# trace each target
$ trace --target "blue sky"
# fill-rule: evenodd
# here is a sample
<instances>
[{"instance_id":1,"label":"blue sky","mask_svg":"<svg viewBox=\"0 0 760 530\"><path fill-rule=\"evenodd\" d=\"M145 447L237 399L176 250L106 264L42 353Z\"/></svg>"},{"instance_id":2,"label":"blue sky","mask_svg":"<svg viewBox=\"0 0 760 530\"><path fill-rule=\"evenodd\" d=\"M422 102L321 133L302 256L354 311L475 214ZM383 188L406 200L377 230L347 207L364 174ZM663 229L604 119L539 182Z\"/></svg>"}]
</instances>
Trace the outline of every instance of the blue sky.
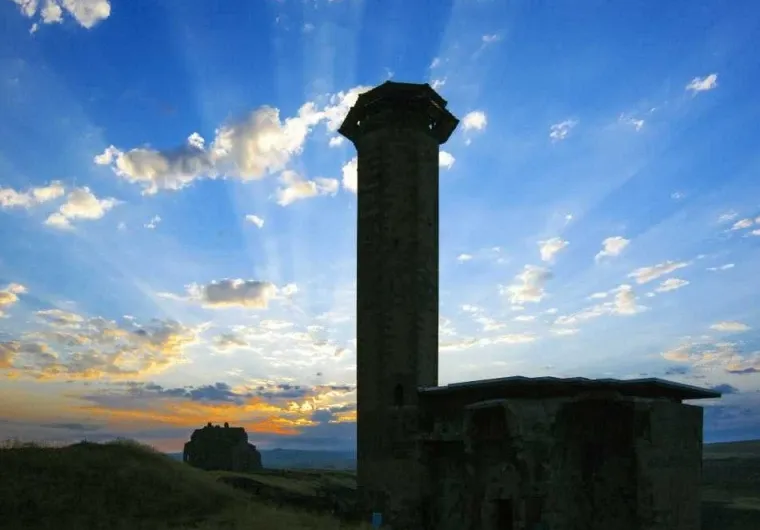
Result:
<instances>
[{"instance_id":1,"label":"blue sky","mask_svg":"<svg viewBox=\"0 0 760 530\"><path fill-rule=\"evenodd\" d=\"M127 436L176 451L192 429L211 421L244 425L261 447L352 448L355 425L355 151L335 130L359 93L388 79L432 84L462 122L441 153L441 384L502 376L659 377L725 391L723 399L706 403L705 440L729 440L760 436L760 311L760 161L757 157L760 67L751 43L760 40L760 10L753 1L564 2L317 0L218 3L204 0L0 0L0 396L0 436L55 441Z\"/></svg>"}]
</instances>

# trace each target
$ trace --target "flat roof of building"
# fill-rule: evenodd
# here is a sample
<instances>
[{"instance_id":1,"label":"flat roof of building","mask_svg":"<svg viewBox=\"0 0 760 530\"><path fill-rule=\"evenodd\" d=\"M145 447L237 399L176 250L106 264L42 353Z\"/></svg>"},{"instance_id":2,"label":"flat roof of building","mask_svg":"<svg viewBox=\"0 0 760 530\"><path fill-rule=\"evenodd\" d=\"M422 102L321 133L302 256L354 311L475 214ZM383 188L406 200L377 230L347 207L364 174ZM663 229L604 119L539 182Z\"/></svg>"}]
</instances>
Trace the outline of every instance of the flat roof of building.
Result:
<instances>
[{"instance_id":1,"label":"flat roof of building","mask_svg":"<svg viewBox=\"0 0 760 530\"><path fill-rule=\"evenodd\" d=\"M710 389L654 378L620 380L616 379L592 379L580 377L572 378L513 376L509 377L454 383L445 386L425 387L419 388L419 392L425 395L445 395L470 391L481 391L491 396L504 398L513 397L534 398L568 396L590 391L611 390L627 396L650 398L666 398L682 400L717 398L721 397L721 393Z\"/></svg>"}]
</instances>

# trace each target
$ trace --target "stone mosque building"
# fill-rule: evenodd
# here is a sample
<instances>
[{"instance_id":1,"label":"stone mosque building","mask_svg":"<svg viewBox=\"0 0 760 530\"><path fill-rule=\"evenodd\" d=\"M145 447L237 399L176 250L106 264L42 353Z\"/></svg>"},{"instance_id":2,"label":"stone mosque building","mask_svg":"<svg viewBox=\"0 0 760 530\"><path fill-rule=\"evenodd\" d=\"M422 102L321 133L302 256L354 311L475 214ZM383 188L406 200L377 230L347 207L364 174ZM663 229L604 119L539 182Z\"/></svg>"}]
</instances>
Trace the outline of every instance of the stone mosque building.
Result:
<instances>
[{"instance_id":1,"label":"stone mosque building","mask_svg":"<svg viewBox=\"0 0 760 530\"><path fill-rule=\"evenodd\" d=\"M446 108L447 102L428 85L387 82L361 95L346 117L339 132L354 143L358 154L358 218L357 295L358 489L365 511L382 513L383 523L394 530L699 530L703 408L683 401L721 397L717 392L658 379L623 380L518 376L438 386L439 264L439 148L454 131L459 121Z\"/></svg>"}]
</instances>

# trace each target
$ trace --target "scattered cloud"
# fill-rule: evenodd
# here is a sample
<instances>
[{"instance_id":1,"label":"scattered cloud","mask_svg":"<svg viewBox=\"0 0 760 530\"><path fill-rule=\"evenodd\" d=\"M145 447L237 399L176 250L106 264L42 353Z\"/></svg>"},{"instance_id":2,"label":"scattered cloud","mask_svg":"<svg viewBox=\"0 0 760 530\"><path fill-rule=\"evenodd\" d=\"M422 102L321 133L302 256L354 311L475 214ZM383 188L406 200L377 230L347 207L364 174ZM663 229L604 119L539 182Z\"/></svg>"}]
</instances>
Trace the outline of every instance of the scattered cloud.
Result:
<instances>
[{"instance_id":1,"label":"scattered cloud","mask_svg":"<svg viewBox=\"0 0 760 530\"><path fill-rule=\"evenodd\" d=\"M539 241L538 244L540 248L540 253L542 261L549 262L553 261L557 253L566 248L569 244L569 242L558 237L554 237L544 241Z\"/></svg>"},{"instance_id":2,"label":"scattered cloud","mask_svg":"<svg viewBox=\"0 0 760 530\"><path fill-rule=\"evenodd\" d=\"M17 191L11 188L0 188L0 205L3 209L18 208L28 209L62 197L65 192L64 185L59 181L52 181L48 185L36 187L31 187L24 191Z\"/></svg>"},{"instance_id":3,"label":"scattered cloud","mask_svg":"<svg viewBox=\"0 0 760 530\"><path fill-rule=\"evenodd\" d=\"M686 267L691 263L685 262L681 262L668 261L652 266L639 268L630 273L628 277L632 278L639 284L647 283L682 268Z\"/></svg>"},{"instance_id":4,"label":"scattered cloud","mask_svg":"<svg viewBox=\"0 0 760 530\"><path fill-rule=\"evenodd\" d=\"M690 282L686 280L675 278L670 278L663 281L655 290L657 292L666 292L678 289L685 286L689 284Z\"/></svg>"},{"instance_id":5,"label":"scattered cloud","mask_svg":"<svg viewBox=\"0 0 760 530\"><path fill-rule=\"evenodd\" d=\"M605 315L633 315L646 310L647 308L637 303L637 298L631 285L624 284L612 290L607 294L615 296L612 301L598 304L584 309L573 314L558 317L555 321L555 324L563 326L576 324ZM597 298L607 298L598 295L591 295Z\"/></svg>"},{"instance_id":6,"label":"scattered cloud","mask_svg":"<svg viewBox=\"0 0 760 530\"><path fill-rule=\"evenodd\" d=\"M596 254L595 259L597 261L604 259L606 257L615 257L621 254L624 249L630 244L630 240L626 239L621 236L612 236L614 237L609 237L603 240L602 245L602 250Z\"/></svg>"},{"instance_id":7,"label":"scattered cloud","mask_svg":"<svg viewBox=\"0 0 760 530\"><path fill-rule=\"evenodd\" d=\"M40 24L53 24L63 22L64 13L70 16L81 26L88 29L92 28L99 22L109 17L111 9L109 0L43 0L13 0L19 7L22 14L28 18L36 20L31 29L32 33L36 32Z\"/></svg>"},{"instance_id":8,"label":"scattered cloud","mask_svg":"<svg viewBox=\"0 0 760 530\"><path fill-rule=\"evenodd\" d=\"M60 207L58 212L52 214L46 219L45 224L57 228L64 229L68 229L72 227L71 222L75 220L94 220L102 218L109 210L120 202L112 198L102 199L98 199L87 186L75 189L68 193L66 200Z\"/></svg>"},{"instance_id":9,"label":"scattered cloud","mask_svg":"<svg viewBox=\"0 0 760 530\"><path fill-rule=\"evenodd\" d=\"M462 262L469 261L473 259L473 256L470 254L464 253L457 255L457 261Z\"/></svg>"},{"instance_id":10,"label":"scattered cloud","mask_svg":"<svg viewBox=\"0 0 760 530\"><path fill-rule=\"evenodd\" d=\"M487 119L486 114L482 111L472 111L467 113L462 120L462 126L465 131L474 130L482 130L486 127L487 123Z\"/></svg>"},{"instance_id":11,"label":"scattered cloud","mask_svg":"<svg viewBox=\"0 0 760 530\"><path fill-rule=\"evenodd\" d=\"M329 147L336 147L340 146L344 143L345 139L343 136L334 136L329 139L329 144L328 142Z\"/></svg>"},{"instance_id":12,"label":"scattered cloud","mask_svg":"<svg viewBox=\"0 0 760 530\"><path fill-rule=\"evenodd\" d=\"M726 372L739 375L760 373L760 352L742 353L738 344L731 342L714 342L706 340L687 340L675 347L661 353L662 357L668 361L684 363L691 363L694 368L701 370L721 369Z\"/></svg>"},{"instance_id":13,"label":"scattered cloud","mask_svg":"<svg viewBox=\"0 0 760 530\"><path fill-rule=\"evenodd\" d=\"M4 316L4 310L5 310L19 301L18 295L27 292L26 287L17 283L10 283L0 290L0 317Z\"/></svg>"},{"instance_id":14,"label":"scattered cloud","mask_svg":"<svg viewBox=\"0 0 760 530\"><path fill-rule=\"evenodd\" d=\"M507 295L511 303L519 305L528 302L538 303L546 296L545 289L546 282L554 276L551 271L541 267L530 265L525 265L523 271L516 276L514 281L511 285L498 287L502 295Z\"/></svg>"},{"instance_id":15,"label":"scattered cloud","mask_svg":"<svg viewBox=\"0 0 760 530\"><path fill-rule=\"evenodd\" d=\"M718 217L718 221L719 223L723 223L728 222L734 219L738 216L738 213L734 211L729 211L722 214Z\"/></svg>"},{"instance_id":16,"label":"scattered cloud","mask_svg":"<svg viewBox=\"0 0 760 530\"><path fill-rule=\"evenodd\" d=\"M441 79L433 79L430 84L431 88L432 88L437 91L444 86L446 82L445 78Z\"/></svg>"},{"instance_id":17,"label":"scattered cloud","mask_svg":"<svg viewBox=\"0 0 760 530\"><path fill-rule=\"evenodd\" d=\"M439 153L439 166L446 169L450 169L453 165L455 161L455 157L451 154L445 151L440 150Z\"/></svg>"},{"instance_id":18,"label":"scattered cloud","mask_svg":"<svg viewBox=\"0 0 760 530\"><path fill-rule=\"evenodd\" d=\"M497 42L501 39L500 35L496 34L486 34L488 35L483 35L481 39L484 44L489 44Z\"/></svg>"},{"instance_id":19,"label":"scattered cloud","mask_svg":"<svg viewBox=\"0 0 760 530\"><path fill-rule=\"evenodd\" d=\"M707 76L702 78L698 77L693 78L686 86L685 89L694 93L702 92L711 90L717 87L717 82L718 76L715 72Z\"/></svg>"},{"instance_id":20,"label":"scattered cloud","mask_svg":"<svg viewBox=\"0 0 760 530\"><path fill-rule=\"evenodd\" d=\"M145 194L155 194L162 190L181 190L199 178L233 178L244 181L257 180L278 172L285 173L287 178L293 175L285 168L292 158L301 152L307 137L316 125L324 123L329 132L336 132L346 114L361 93L367 91L370 87L359 86L345 92L340 92L329 97L327 105L319 110L313 101L302 105L296 116L281 121L279 109L264 106L239 119L231 121L219 127L212 142L208 145L201 135L194 133L178 148L163 150L141 147L123 151L111 145L93 159L96 164L110 166L117 176L140 186ZM333 179L322 179L322 181L306 181L323 188L331 186ZM313 186L305 184L300 191Z\"/></svg>"},{"instance_id":21,"label":"scattered cloud","mask_svg":"<svg viewBox=\"0 0 760 530\"><path fill-rule=\"evenodd\" d=\"M342 184L344 189L357 194L358 188L358 161L357 157L352 157L342 168Z\"/></svg>"},{"instance_id":22,"label":"scattered cloud","mask_svg":"<svg viewBox=\"0 0 760 530\"><path fill-rule=\"evenodd\" d=\"M88 318L51 310L39 313L50 327L22 334L21 339L0 343L1 355L19 376L38 379L77 380L100 380L121 379L160 373L169 367L186 361L183 355L185 347L198 343L203 326L190 327L173 320L153 320L145 325L120 326L115 322L98 317Z\"/></svg>"},{"instance_id":23,"label":"scattered cloud","mask_svg":"<svg viewBox=\"0 0 760 530\"><path fill-rule=\"evenodd\" d=\"M717 271L723 271L731 269L735 267L735 264L731 263L728 263L723 265L715 267L708 267L706 270L714 272Z\"/></svg>"},{"instance_id":24,"label":"scattered cloud","mask_svg":"<svg viewBox=\"0 0 760 530\"><path fill-rule=\"evenodd\" d=\"M449 341L442 341L439 347L439 351L443 352L467 350L472 348L499 345L511 345L532 343L539 338L535 335L531 334L511 333L492 337L482 337L478 338L472 337Z\"/></svg>"},{"instance_id":25,"label":"scattered cloud","mask_svg":"<svg viewBox=\"0 0 760 530\"><path fill-rule=\"evenodd\" d=\"M752 328L747 325L743 323L734 321L722 321L717 323L710 326L709 328L717 331L732 332L740 332L747 331Z\"/></svg>"},{"instance_id":26,"label":"scattered cloud","mask_svg":"<svg viewBox=\"0 0 760 530\"><path fill-rule=\"evenodd\" d=\"M566 328L552 328L549 330L551 334L559 336L568 336L578 334L580 330L577 328Z\"/></svg>"},{"instance_id":27,"label":"scattered cloud","mask_svg":"<svg viewBox=\"0 0 760 530\"><path fill-rule=\"evenodd\" d=\"M332 195L336 194L339 188L339 183L337 179L327 178L317 178L313 180L307 180L303 178L297 173L291 170L286 170L281 173L279 181L283 185L276 191L277 203L281 206L287 206L297 201L324 195Z\"/></svg>"},{"instance_id":28,"label":"scattered cloud","mask_svg":"<svg viewBox=\"0 0 760 530\"><path fill-rule=\"evenodd\" d=\"M635 118L624 114L620 114L619 121L624 124L631 126L638 132L642 129L645 124L645 119Z\"/></svg>"},{"instance_id":29,"label":"scattered cloud","mask_svg":"<svg viewBox=\"0 0 760 530\"><path fill-rule=\"evenodd\" d=\"M203 285L193 283L187 286L185 295L177 295L169 293L158 293L163 297L173 299L197 302L208 308L226 308L235 307L259 309L264 309L268 307L271 300L277 297L279 290L273 283L259 280L223 279Z\"/></svg>"},{"instance_id":30,"label":"scattered cloud","mask_svg":"<svg viewBox=\"0 0 760 530\"><path fill-rule=\"evenodd\" d=\"M572 129L579 124L577 120L568 119L564 121L554 124L550 126L550 130L549 137L554 141L560 141L566 139Z\"/></svg>"},{"instance_id":31,"label":"scattered cloud","mask_svg":"<svg viewBox=\"0 0 760 530\"><path fill-rule=\"evenodd\" d=\"M155 229L162 220L161 216L156 215L149 220L150 221L143 226L146 228L151 229Z\"/></svg>"},{"instance_id":32,"label":"scattered cloud","mask_svg":"<svg viewBox=\"0 0 760 530\"><path fill-rule=\"evenodd\" d=\"M249 214L245 216L246 221L247 221L253 224L259 228L263 227L265 223L264 219L256 215L252 214Z\"/></svg>"},{"instance_id":33,"label":"scattered cloud","mask_svg":"<svg viewBox=\"0 0 760 530\"><path fill-rule=\"evenodd\" d=\"M751 218L744 218L734 223L731 228L732 231L744 229L751 227L754 223L754 220Z\"/></svg>"}]
</instances>

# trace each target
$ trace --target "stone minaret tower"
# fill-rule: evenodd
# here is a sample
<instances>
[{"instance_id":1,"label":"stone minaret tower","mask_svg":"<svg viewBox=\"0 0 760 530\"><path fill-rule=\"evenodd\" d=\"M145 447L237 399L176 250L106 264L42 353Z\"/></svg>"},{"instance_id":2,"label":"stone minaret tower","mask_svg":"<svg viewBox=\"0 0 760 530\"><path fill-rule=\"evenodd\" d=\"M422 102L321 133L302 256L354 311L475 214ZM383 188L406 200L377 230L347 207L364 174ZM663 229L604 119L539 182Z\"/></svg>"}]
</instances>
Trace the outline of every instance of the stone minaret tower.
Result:
<instances>
[{"instance_id":1,"label":"stone minaret tower","mask_svg":"<svg viewBox=\"0 0 760 530\"><path fill-rule=\"evenodd\" d=\"M359 96L338 131L355 145L358 155L357 327L357 390L358 394L357 435L357 466L359 494L367 509L382 512L385 520L414 524L410 519L419 508L423 474L417 463L415 440L418 428L417 389L421 386L436 386L438 377L439 207L439 146L446 142L459 122L446 108L447 103L427 84L387 82Z\"/></svg>"}]
</instances>

